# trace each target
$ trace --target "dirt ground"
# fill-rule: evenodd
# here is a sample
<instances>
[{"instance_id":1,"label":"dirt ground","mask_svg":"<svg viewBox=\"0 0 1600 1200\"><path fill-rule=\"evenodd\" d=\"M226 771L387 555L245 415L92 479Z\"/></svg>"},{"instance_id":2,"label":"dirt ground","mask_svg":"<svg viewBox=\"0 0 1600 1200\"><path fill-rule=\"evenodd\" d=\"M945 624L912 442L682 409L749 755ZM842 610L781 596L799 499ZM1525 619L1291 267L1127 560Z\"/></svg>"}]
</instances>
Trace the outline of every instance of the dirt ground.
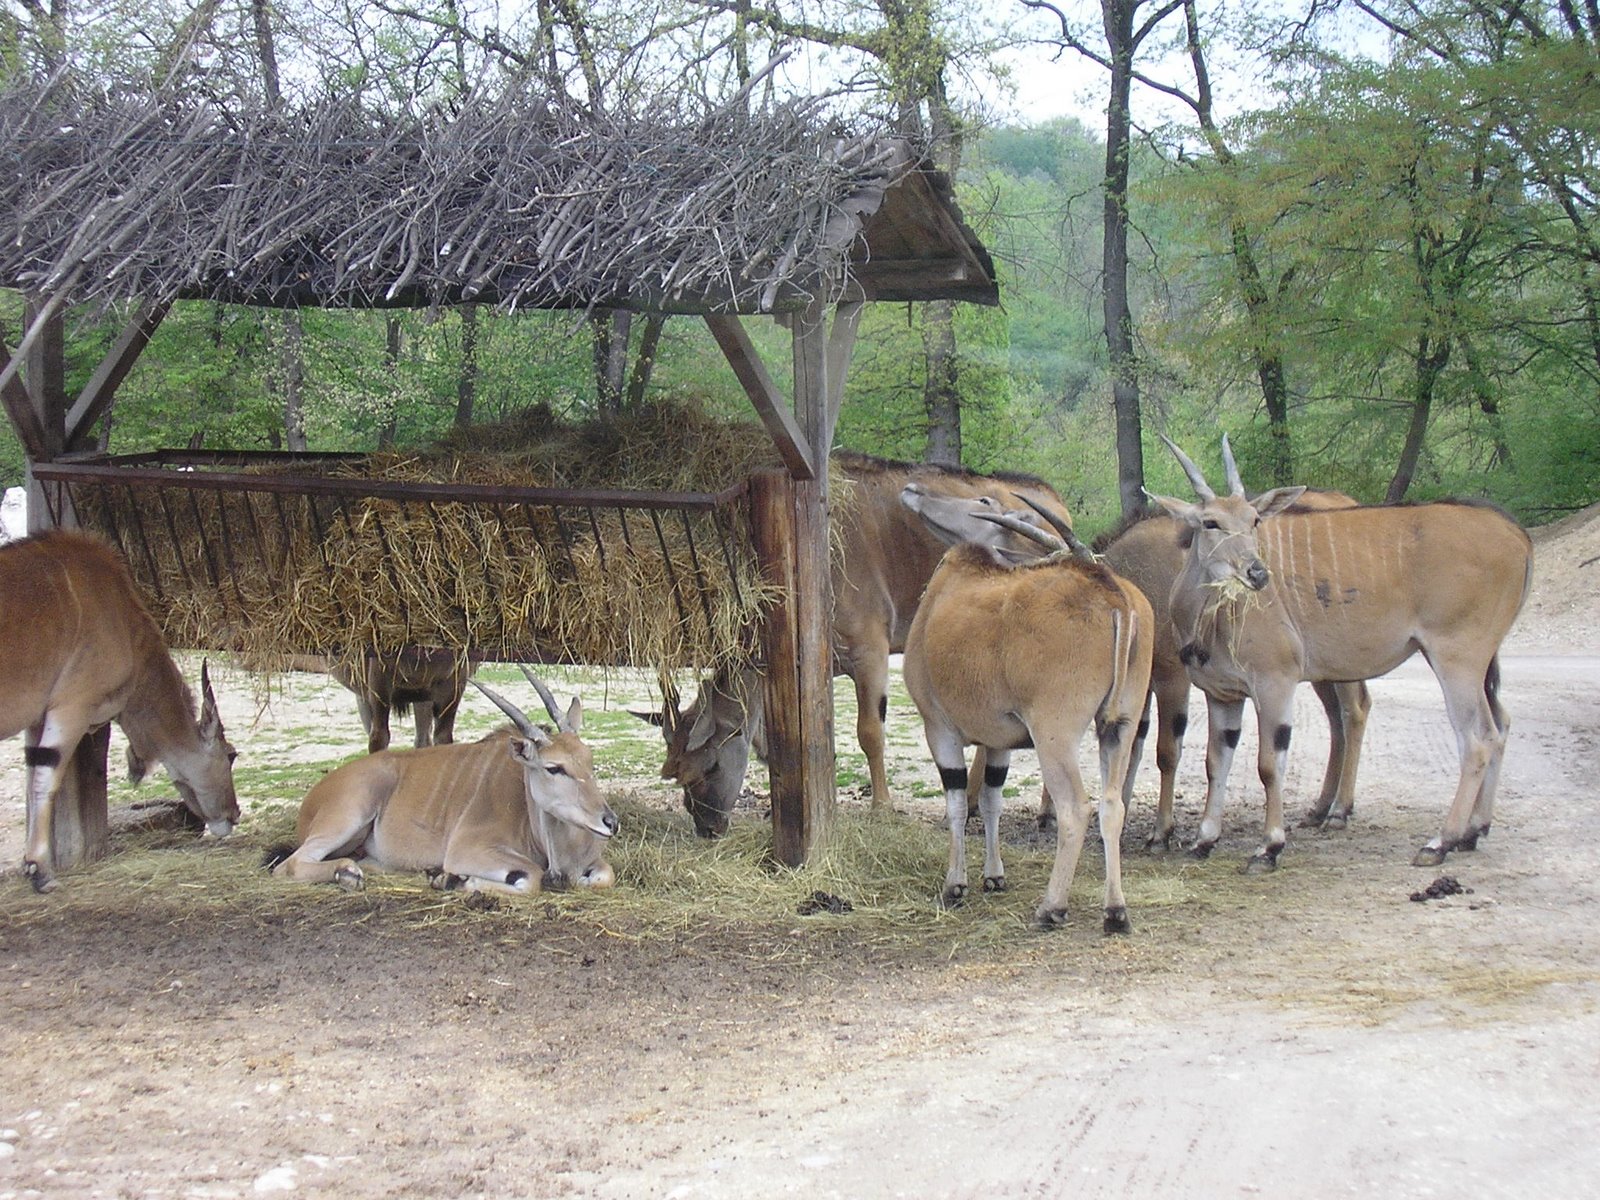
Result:
<instances>
[{"instance_id":1,"label":"dirt ground","mask_svg":"<svg viewBox=\"0 0 1600 1200\"><path fill-rule=\"evenodd\" d=\"M245 821L245 850L176 839L153 867L126 847L36 898L12 866L0 881L0 1196L105 1197L723 1197L1386 1196L1561 1197L1591 1194L1600 1165L1600 627L1600 512L1541 535L1535 595L1504 656L1504 698L1514 725L1492 837L1433 871L1410 867L1411 853L1439 827L1456 771L1454 743L1432 675L1417 661L1376 682L1355 820L1344 834L1295 831L1276 875L1244 878L1236 867L1259 840L1260 796L1247 729L1221 847L1207 862L1137 850L1150 823L1155 771L1145 763L1126 847L1132 937L1103 939L1096 915L1100 853L1086 850L1070 927L1050 934L998 923L982 897L956 915L932 915L942 872L935 785L910 707L898 697L891 712L898 819L928 827L925 935L900 941L844 916L732 915L715 899L674 927L586 915L585 897L533 898L517 913L471 911L454 895L427 911L391 888L350 896L258 879ZM298 676L259 714L247 680L226 671L220 684L247 805L276 821L318 771L361 749L352 703L335 686ZM604 738L598 763L633 804L672 808L670 792L649 780L653 743ZM1301 806L1319 782L1326 735L1308 692L1297 725L1289 794ZM0 783L0 857L14 865L21 850L21 745L10 742ZM1202 794L1203 705L1196 696L1180 784L1179 829L1193 833ZM610 682L582 686L596 728L637 696ZM1008 840L1026 856L1033 784L1021 770ZM1438 899L1411 900L1442 874L1467 890ZM238 862L237 890L198 868ZM846 787L841 821L860 820L862 802ZM650 880L622 877L645 903Z\"/></svg>"}]
</instances>

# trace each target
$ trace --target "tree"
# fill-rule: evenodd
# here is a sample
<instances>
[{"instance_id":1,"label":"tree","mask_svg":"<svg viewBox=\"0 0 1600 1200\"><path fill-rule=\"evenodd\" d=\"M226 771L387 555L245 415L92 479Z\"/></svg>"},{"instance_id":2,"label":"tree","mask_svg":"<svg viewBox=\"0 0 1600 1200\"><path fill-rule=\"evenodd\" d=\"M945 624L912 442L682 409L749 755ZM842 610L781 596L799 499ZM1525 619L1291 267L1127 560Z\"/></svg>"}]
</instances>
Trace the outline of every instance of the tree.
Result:
<instances>
[{"instance_id":1,"label":"tree","mask_svg":"<svg viewBox=\"0 0 1600 1200\"><path fill-rule=\"evenodd\" d=\"M1044 0L1022 0L1026 7L1048 11L1059 20L1061 44L1103 67L1108 74L1107 130L1104 181L1103 261L1102 286L1104 332L1110 358L1113 408L1115 414L1119 498L1125 517L1144 511L1144 477L1138 365L1128 282L1129 180L1132 140L1132 83L1141 76L1134 67L1140 48L1172 14L1182 9L1182 0L1101 0L1103 49L1059 7Z\"/></svg>"}]
</instances>

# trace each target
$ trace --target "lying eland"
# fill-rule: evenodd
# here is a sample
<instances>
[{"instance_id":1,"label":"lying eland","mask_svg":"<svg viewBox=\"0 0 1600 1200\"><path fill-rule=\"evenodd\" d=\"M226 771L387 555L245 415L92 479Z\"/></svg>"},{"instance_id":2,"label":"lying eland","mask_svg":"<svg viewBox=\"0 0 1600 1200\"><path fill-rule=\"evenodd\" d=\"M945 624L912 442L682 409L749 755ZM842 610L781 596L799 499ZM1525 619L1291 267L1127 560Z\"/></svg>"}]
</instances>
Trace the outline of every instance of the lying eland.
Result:
<instances>
[{"instance_id":1,"label":"lying eland","mask_svg":"<svg viewBox=\"0 0 1600 1200\"><path fill-rule=\"evenodd\" d=\"M380 868L428 870L441 885L524 894L566 885L605 887L613 883L613 870L602 858L603 847L620 826L594 777L591 750L581 739L582 707L577 697L562 714L546 686L523 667L557 726L553 735L537 727L515 706L475 680L474 684L512 720L516 730L502 730L475 743L377 752L339 767L315 784L303 800L297 821L298 848L274 853L273 873L300 882L336 882L347 889L362 888L365 878L358 857Z\"/></svg>"},{"instance_id":2,"label":"lying eland","mask_svg":"<svg viewBox=\"0 0 1600 1200\"><path fill-rule=\"evenodd\" d=\"M106 544L79 532L49 531L0 547L0 623L7 677L0 699L0 738L26 731L27 829L23 869L38 892L55 887L52 821L65 766L87 732L116 719L128 739L130 759L162 761L189 810L218 838L231 833L240 811L232 779L233 748L226 740L206 666L202 665L202 705L197 719L193 698L120 557Z\"/></svg>"},{"instance_id":3,"label":"lying eland","mask_svg":"<svg viewBox=\"0 0 1600 1200\"><path fill-rule=\"evenodd\" d=\"M1225 437L1222 449L1231 492L1218 497L1193 462L1166 438L1200 502L1151 497L1192 532L1185 565L1169 596L1173 625L1190 678L1208 697L1207 799L1195 853L1204 857L1218 840L1227 781L1246 697L1254 702L1260 734L1259 771L1266 795L1265 841L1244 869L1272 870L1285 843L1280 785L1291 737L1293 691L1301 680L1366 680L1386 673L1420 650L1441 685L1461 757L1458 786L1441 831L1417 852L1415 865L1438 865L1452 849L1472 850L1489 829L1509 724L1499 698L1499 648L1523 604L1531 582L1532 548L1527 534L1505 514L1486 504L1453 501L1306 512L1290 509L1304 488L1278 488L1248 500Z\"/></svg>"},{"instance_id":4,"label":"lying eland","mask_svg":"<svg viewBox=\"0 0 1600 1200\"><path fill-rule=\"evenodd\" d=\"M1148 688L1154 630L1151 605L1136 587L1069 551L1070 529L1062 524L1058 540L1019 518L996 513L996 521L1057 551L1045 558L1019 564L990 546L964 542L947 551L928 585L907 640L904 664L905 683L923 719L926 739L945 791L952 846L942 897L948 905L966 896L965 837L968 777L963 747L976 744L987 749L979 802L985 843L984 889L1004 890L997 826L1011 751L1034 747L1047 791L1056 799L1059 817L1055 863L1036 920L1047 928L1065 923L1069 888L1084 841L1091 804L1078 764L1079 744L1092 722L1099 746L1101 785L1099 821L1106 866L1103 924L1106 933L1126 933L1130 927L1120 881L1120 839L1124 816L1123 781L1130 764L1134 728Z\"/></svg>"}]
</instances>

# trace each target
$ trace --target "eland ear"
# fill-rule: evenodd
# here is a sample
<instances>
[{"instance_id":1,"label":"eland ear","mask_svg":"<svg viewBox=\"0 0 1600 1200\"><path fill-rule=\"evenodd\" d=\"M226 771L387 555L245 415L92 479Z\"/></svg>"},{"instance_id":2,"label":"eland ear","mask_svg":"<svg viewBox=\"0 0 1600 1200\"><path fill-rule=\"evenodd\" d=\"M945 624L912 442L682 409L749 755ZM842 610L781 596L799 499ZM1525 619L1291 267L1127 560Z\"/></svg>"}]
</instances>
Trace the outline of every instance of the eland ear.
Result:
<instances>
[{"instance_id":1,"label":"eland ear","mask_svg":"<svg viewBox=\"0 0 1600 1200\"><path fill-rule=\"evenodd\" d=\"M559 724L562 731L576 734L580 732L583 718L583 711L580 697L574 696L568 708L565 716Z\"/></svg>"},{"instance_id":2,"label":"eland ear","mask_svg":"<svg viewBox=\"0 0 1600 1200\"><path fill-rule=\"evenodd\" d=\"M1298 500L1306 490L1303 485L1275 488L1258 496L1251 502L1260 518L1265 518L1281 512Z\"/></svg>"},{"instance_id":3,"label":"eland ear","mask_svg":"<svg viewBox=\"0 0 1600 1200\"><path fill-rule=\"evenodd\" d=\"M1148 500L1163 509L1171 516L1190 525L1196 526L1200 525L1200 506L1179 499L1147 493Z\"/></svg>"},{"instance_id":4,"label":"eland ear","mask_svg":"<svg viewBox=\"0 0 1600 1200\"><path fill-rule=\"evenodd\" d=\"M668 723L668 714L664 711L645 711L629 709L629 713L644 722L659 728L665 728Z\"/></svg>"},{"instance_id":5,"label":"eland ear","mask_svg":"<svg viewBox=\"0 0 1600 1200\"><path fill-rule=\"evenodd\" d=\"M513 735L510 739L509 749L512 758L525 768L538 767L542 770L543 766L540 750L551 744L551 738L540 729L535 726L528 735Z\"/></svg>"}]
</instances>

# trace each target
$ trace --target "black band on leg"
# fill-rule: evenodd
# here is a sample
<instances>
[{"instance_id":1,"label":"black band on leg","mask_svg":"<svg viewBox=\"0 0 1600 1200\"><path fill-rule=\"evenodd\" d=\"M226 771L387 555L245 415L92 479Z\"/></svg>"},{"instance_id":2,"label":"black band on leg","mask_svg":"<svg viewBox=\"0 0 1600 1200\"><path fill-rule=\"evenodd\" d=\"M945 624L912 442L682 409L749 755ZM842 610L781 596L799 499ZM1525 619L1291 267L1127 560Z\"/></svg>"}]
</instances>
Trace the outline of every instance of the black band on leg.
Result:
<instances>
[{"instance_id":1,"label":"black band on leg","mask_svg":"<svg viewBox=\"0 0 1600 1200\"><path fill-rule=\"evenodd\" d=\"M30 746L25 748L24 754L25 764L30 767L58 767L62 761L62 753L58 748L47 746Z\"/></svg>"},{"instance_id":2,"label":"black band on leg","mask_svg":"<svg viewBox=\"0 0 1600 1200\"><path fill-rule=\"evenodd\" d=\"M1009 764L985 764L984 783L987 788L998 789L1003 786L1008 775Z\"/></svg>"},{"instance_id":3,"label":"black band on leg","mask_svg":"<svg viewBox=\"0 0 1600 1200\"><path fill-rule=\"evenodd\" d=\"M963 766L959 768L951 768L939 767L939 773L944 790L965 792L968 785L968 769Z\"/></svg>"},{"instance_id":4,"label":"black band on leg","mask_svg":"<svg viewBox=\"0 0 1600 1200\"><path fill-rule=\"evenodd\" d=\"M1224 730L1222 740L1229 749L1236 749L1241 736L1241 729L1230 729Z\"/></svg>"},{"instance_id":5,"label":"black band on leg","mask_svg":"<svg viewBox=\"0 0 1600 1200\"><path fill-rule=\"evenodd\" d=\"M1274 733L1273 741L1274 749L1280 752L1286 752L1290 746L1292 731L1292 726L1285 724L1277 727Z\"/></svg>"}]
</instances>

